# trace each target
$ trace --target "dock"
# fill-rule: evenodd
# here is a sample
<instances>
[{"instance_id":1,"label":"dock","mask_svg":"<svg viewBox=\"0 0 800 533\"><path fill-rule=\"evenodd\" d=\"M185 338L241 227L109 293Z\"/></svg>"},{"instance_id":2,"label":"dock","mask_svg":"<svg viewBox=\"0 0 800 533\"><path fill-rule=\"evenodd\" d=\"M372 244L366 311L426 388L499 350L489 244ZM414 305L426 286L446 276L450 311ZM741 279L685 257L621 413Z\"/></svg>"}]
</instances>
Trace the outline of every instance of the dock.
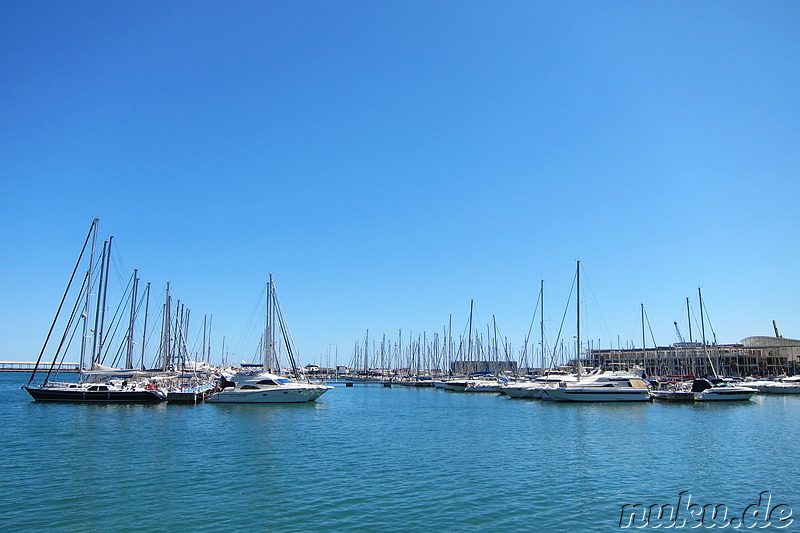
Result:
<instances>
[{"instance_id":1,"label":"dock","mask_svg":"<svg viewBox=\"0 0 800 533\"><path fill-rule=\"evenodd\" d=\"M32 372L36 366L36 361L0 361L0 372ZM53 371L63 373L79 373L79 364L76 362L63 362L54 364ZM40 362L37 371L45 372L51 367L51 362Z\"/></svg>"}]
</instances>

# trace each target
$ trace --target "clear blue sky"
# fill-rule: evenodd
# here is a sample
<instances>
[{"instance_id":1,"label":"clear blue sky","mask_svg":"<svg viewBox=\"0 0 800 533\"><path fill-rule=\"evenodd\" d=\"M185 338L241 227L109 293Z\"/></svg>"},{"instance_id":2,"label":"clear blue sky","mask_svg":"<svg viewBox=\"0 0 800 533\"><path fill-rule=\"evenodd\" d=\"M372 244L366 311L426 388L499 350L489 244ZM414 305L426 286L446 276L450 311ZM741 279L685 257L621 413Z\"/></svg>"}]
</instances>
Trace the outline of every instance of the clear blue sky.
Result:
<instances>
[{"instance_id":1,"label":"clear blue sky","mask_svg":"<svg viewBox=\"0 0 800 533\"><path fill-rule=\"evenodd\" d=\"M257 347L242 336L270 271L273 275L303 363L319 361L330 345L338 348L339 362L349 362L354 342L369 335L441 331L452 313L455 332L463 331L472 298L477 325L485 328L495 314L501 334L518 347L525 337L544 278L548 338L554 341L579 259L583 265L584 338L602 343L641 342L640 303L644 303L658 345L676 342L675 320L686 337L685 298L695 307L700 286L718 342L736 342L750 335L771 335L773 318L785 337L800 338L797 235L800 228L800 4L793 1L565 1L460 2L400 1L0 2L0 232L4 254L0 266L0 359L35 360L90 220L98 215L103 235L115 235L122 277L134 268L161 294L165 281L192 311L193 325L213 313L215 348L224 334L236 360L250 357ZM575 331L572 311L564 328Z\"/></svg>"}]
</instances>

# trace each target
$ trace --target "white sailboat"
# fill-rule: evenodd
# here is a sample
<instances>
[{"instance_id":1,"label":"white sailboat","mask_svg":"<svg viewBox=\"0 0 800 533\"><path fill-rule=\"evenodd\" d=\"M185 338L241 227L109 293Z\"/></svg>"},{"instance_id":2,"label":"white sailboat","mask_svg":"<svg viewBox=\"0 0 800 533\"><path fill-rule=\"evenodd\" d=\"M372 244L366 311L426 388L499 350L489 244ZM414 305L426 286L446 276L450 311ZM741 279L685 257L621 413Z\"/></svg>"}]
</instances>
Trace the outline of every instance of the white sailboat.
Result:
<instances>
[{"instance_id":1,"label":"white sailboat","mask_svg":"<svg viewBox=\"0 0 800 533\"><path fill-rule=\"evenodd\" d=\"M294 358L295 351L277 296L274 283L270 274L266 298L267 309L264 336L264 358L262 371L240 371L229 377L222 377L219 390L205 400L210 403L301 403L314 401L334 387L302 380ZM275 359L274 355L276 319L295 379L269 371ZM281 368L277 363L276 368Z\"/></svg>"}]
</instances>

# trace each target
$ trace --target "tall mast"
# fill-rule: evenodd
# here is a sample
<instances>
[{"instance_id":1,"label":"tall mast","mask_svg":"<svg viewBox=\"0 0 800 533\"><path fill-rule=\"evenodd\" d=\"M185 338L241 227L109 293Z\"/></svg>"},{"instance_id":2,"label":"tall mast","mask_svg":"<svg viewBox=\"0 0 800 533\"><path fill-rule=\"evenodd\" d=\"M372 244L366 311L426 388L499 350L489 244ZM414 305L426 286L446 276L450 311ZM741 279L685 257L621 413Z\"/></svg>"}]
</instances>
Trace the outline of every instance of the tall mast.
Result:
<instances>
[{"instance_id":1,"label":"tall mast","mask_svg":"<svg viewBox=\"0 0 800 533\"><path fill-rule=\"evenodd\" d=\"M207 328L206 330L207 324L207 315L204 315L203 328L202 354L200 358L199 359L198 357L199 361L203 361L205 359L206 355L206 342ZM196 370L196 365L195 368Z\"/></svg>"},{"instance_id":2,"label":"tall mast","mask_svg":"<svg viewBox=\"0 0 800 533\"><path fill-rule=\"evenodd\" d=\"M493 361L495 364L499 364L499 352L497 338L496 315L492 314L493 326L493 351L494 349ZM488 338L488 332L487 335Z\"/></svg>"},{"instance_id":3,"label":"tall mast","mask_svg":"<svg viewBox=\"0 0 800 533\"><path fill-rule=\"evenodd\" d=\"M576 278L577 282L577 296L576 300L577 318L577 356L579 378L582 370L581 356L580 317L580 262L578 259L577 264Z\"/></svg>"},{"instance_id":4,"label":"tall mast","mask_svg":"<svg viewBox=\"0 0 800 533\"><path fill-rule=\"evenodd\" d=\"M544 320L543 316L544 310L544 303L543 288L544 280L541 280L540 287L540 300L541 304L540 311L540 332L541 354L541 370L542 376L545 372L545 356L544 333Z\"/></svg>"},{"instance_id":5,"label":"tall mast","mask_svg":"<svg viewBox=\"0 0 800 533\"><path fill-rule=\"evenodd\" d=\"M272 275L270 272L268 285L267 289L266 308L264 359L263 366L264 372L270 369L273 356L274 344L274 291Z\"/></svg>"},{"instance_id":6,"label":"tall mast","mask_svg":"<svg viewBox=\"0 0 800 533\"><path fill-rule=\"evenodd\" d=\"M641 306L642 324L642 339L643 357L644 355L644 351L646 348L645 326L645 317L644 306L642 302Z\"/></svg>"},{"instance_id":7,"label":"tall mast","mask_svg":"<svg viewBox=\"0 0 800 533\"><path fill-rule=\"evenodd\" d=\"M100 361L98 356L102 351L102 327L101 318L104 314L102 296L105 286L106 262L108 258L109 246L109 241L104 241L101 256L101 262L99 271L98 292L98 297L95 306L94 326L93 328L94 334L92 338L92 366L95 361ZM98 350L98 341L100 345Z\"/></svg>"},{"instance_id":8,"label":"tall mast","mask_svg":"<svg viewBox=\"0 0 800 533\"><path fill-rule=\"evenodd\" d=\"M212 345L211 338L213 322L213 314L209 316L208 338L208 342L206 350L207 350L206 356L206 361L209 365L211 362L211 355Z\"/></svg>"},{"instance_id":9,"label":"tall mast","mask_svg":"<svg viewBox=\"0 0 800 533\"><path fill-rule=\"evenodd\" d=\"M105 329L104 325L105 321L105 314L107 307L107 292L109 281L109 277L110 263L114 236L109 237L105 269L105 273L103 277L103 288L102 303L100 317L100 327L97 333L99 342L98 347L98 351L95 356L99 362L101 358L102 351L104 347L105 340Z\"/></svg>"},{"instance_id":10,"label":"tall mast","mask_svg":"<svg viewBox=\"0 0 800 533\"><path fill-rule=\"evenodd\" d=\"M138 284L139 278L137 277L138 273L138 269L134 269L132 290L131 297L131 304L129 321L128 342L126 356L125 368L129 369L133 368L134 335L135 314L137 294Z\"/></svg>"},{"instance_id":11,"label":"tall mast","mask_svg":"<svg viewBox=\"0 0 800 533\"><path fill-rule=\"evenodd\" d=\"M364 347L365 345L364 354L364 374L367 378L369 371L368 373L369 367L368 353L369 343L369 332L367 328L366 332L365 339Z\"/></svg>"},{"instance_id":12,"label":"tall mast","mask_svg":"<svg viewBox=\"0 0 800 533\"><path fill-rule=\"evenodd\" d=\"M87 338L89 334L88 324L90 308L90 301L92 281L92 272L94 265L94 260L97 236L97 231L99 219L95 217L93 224L94 231L92 235L92 241L87 280L87 289L83 315L83 326L81 347L79 371L83 372L85 360Z\"/></svg>"},{"instance_id":13,"label":"tall mast","mask_svg":"<svg viewBox=\"0 0 800 533\"><path fill-rule=\"evenodd\" d=\"M687 316L688 324L689 338L689 342L691 343L693 342L692 331L691 313L690 312L689 298L687 296L686 300Z\"/></svg>"},{"instance_id":14,"label":"tall mast","mask_svg":"<svg viewBox=\"0 0 800 533\"><path fill-rule=\"evenodd\" d=\"M703 347L703 352L711 368L712 373L714 377L719 377L716 371L712 361L708 353L705 334L704 323L704 315L701 289L702 288L698 287L699 303L700 307L701 321L701 327Z\"/></svg>"},{"instance_id":15,"label":"tall mast","mask_svg":"<svg viewBox=\"0 0 800 533\"><path fill-rule=\"evenodd\" d=\"M448 355L447 368L449 373L453 359L453 352L452 329L452 314L449 314L448 331L448 346L447 351L448 349Z\"/></svg>"},{"instance_id":16,"label":"tall mast","mask_svg":"<svg viewBox=\"0 0 800 533\"><path fill-rule=\"evenodd\" d=\"M142 336L141 364L141 370L145 369L144 357L145 353L145 348L147 328L147 321L149 310L150 284L149 281L146 286L146 292L145 309L144 322Z\"/></svg>"},{"instance_id":17,"label":"tall mast","mask_svg":"<svg viewBox=\"0 0 800 533\"><path fill-rule=\"evenodd\" d=\"M167 281L166 288L166 294L165 298L163 322L162 335L162 370L166 372L169 361L170 341L171 304L170 297L170 283Z\"/></svg>"},{"instance_id":18,"label":"tall mast","mask_svg":"<svg viewBox=\"0 0 800 533\"><path fill-rule=\"evenodd\" d=\"M467 360L470 365L472 361L472 330L473 308L473 303L475 302L471 299L470 306L469 324L468 337L468 354Z\"/></svg>"}]
</instances>

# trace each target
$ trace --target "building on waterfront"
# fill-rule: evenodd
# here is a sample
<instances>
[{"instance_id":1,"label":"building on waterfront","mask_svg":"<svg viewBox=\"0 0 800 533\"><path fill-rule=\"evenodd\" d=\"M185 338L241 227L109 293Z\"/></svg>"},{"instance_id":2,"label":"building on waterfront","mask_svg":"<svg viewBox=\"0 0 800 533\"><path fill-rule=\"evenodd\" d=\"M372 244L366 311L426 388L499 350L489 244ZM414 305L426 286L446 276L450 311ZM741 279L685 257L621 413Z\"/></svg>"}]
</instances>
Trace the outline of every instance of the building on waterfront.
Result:
<instances>
[{"instance_id":1,"label":"building on waterfront","mask_svg":"<svg viewBox=\"0 0 800 533\"><path fill-rule=\"evenodd\" d=\"M598 366L606 368L630 367L636 365L643 367L647 375L654 376L681 375L712 375L715 370L718 375L737 376L748 376L793 375L800 372L800 340L788 339L780 337L765 337L756 336L743 339L739 344L706 345L696 342L686 342L676 343L670 346L642 349L595 349L587 351L581 361L586 366Z\"/></svg>"}]
</instances>

